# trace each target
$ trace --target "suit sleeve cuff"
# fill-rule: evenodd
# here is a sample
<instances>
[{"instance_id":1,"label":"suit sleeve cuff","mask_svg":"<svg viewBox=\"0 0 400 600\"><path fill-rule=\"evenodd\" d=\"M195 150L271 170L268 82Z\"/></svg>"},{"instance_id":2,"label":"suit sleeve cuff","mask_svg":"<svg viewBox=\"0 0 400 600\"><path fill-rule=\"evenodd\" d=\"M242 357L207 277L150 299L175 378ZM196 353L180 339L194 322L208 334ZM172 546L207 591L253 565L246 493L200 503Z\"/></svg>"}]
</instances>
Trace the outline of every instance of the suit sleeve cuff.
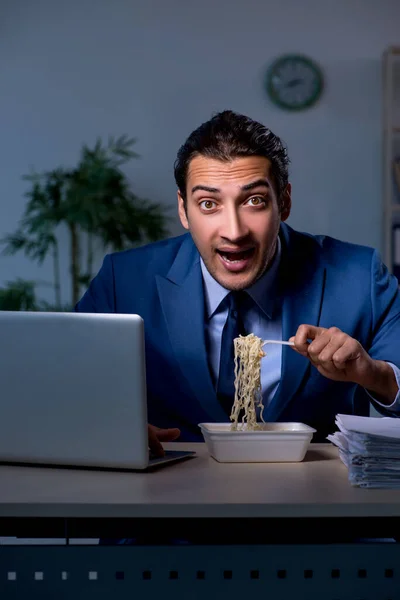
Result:
<instances>
[{"instance_id":1,"label":"suit sleeve cuff","mask_svg":"<svg viewBox=\"0 0 400 600\"><path fill-rule=\"evenodd\" d=\"M377 400L371 393L366 390L367 394L374 400L374 402L387 409L387 410L391 410L396 411L400 410L400 369L395 365L389 362L387 362L392 368L394 372L396 380L399 390L392 404L388 405L382 403Z\"/></svg>"}]
</instances>

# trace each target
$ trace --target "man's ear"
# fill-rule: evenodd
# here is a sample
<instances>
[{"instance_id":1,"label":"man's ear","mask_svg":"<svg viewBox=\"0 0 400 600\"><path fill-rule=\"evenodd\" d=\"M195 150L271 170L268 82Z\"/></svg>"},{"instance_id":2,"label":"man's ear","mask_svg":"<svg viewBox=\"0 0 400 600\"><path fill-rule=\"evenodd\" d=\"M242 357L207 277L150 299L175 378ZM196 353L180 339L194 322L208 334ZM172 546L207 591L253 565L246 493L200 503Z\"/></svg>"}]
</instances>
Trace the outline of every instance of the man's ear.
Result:
<instances>
[{"instance_id":1,"label":"man's ear","mask_svg":"<svg viewBox=\"0 0 400 600\"><path fill-rule=\"evenodd\" d=\"M283 222L287 220L290 214L291 210L291 185L292 184L288 183L282 195L281 203L281 221Z\"/></svg>"},{"instance_id":2,"label":"man's ear","mask_svg":"<svg viewBox=\"0 0 400 600\"><path fill-rule=\"evenodd\" d=\"M177 194L178 204L178 212L180 220L181 223L184 228L188 230L189 229L189 225L188 221L185 207L185 203L182 196L180 191L178 190Z\"/></svg>"}]
</instances>

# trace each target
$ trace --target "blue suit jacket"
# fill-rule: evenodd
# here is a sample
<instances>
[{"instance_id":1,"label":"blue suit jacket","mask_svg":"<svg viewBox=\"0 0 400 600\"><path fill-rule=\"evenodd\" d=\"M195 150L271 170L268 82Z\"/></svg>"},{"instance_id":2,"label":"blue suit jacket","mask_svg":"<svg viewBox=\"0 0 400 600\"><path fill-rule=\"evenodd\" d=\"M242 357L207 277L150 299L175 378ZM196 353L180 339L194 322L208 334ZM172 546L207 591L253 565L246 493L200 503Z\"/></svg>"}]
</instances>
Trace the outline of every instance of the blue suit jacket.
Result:
<instances>
[{"instance_id":1,"label":"blue suit jacket","mask_svg":"<svg viewBox=\"0 0 400 600\"><path fill-rule=\"evenodd\" d=\"M182 441L203 441L197 425L201 422L228 422L228 417L218 403L209 370L204 329L204 297L199 255L190 235L185 235L127 251L107 255L100 270L76 308L79 312L99 312L136 313L143 317L145 325L149 422L160 427L180 427ZM299 325L304 323L325 327L336 326L358 340L373 358L391 362L400 368L400 298L396 279L389 275L374 249L342 242L325 236L314 236L297 232L285 224L281 224L282 255L277 292L282 300L282 332L284 340L295 334ZM332 381L320 375L307 359L287 347L283 347L281 382L272 402L264 412L265 419L272 421L300 421L318 429L313 441L324 441L327 434L335 429L334 420L337 413L368 415L370 398L363 389L354 384Z\"/></svg>"}]
</instances>

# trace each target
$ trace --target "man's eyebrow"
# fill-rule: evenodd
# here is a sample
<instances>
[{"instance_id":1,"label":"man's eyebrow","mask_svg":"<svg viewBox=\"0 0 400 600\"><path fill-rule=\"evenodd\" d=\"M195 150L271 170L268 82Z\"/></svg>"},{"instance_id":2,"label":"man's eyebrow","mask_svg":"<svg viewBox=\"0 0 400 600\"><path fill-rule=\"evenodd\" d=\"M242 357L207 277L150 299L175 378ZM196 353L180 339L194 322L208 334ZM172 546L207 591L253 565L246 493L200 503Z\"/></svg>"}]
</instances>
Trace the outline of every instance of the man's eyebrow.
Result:
<instances>
[{"instance_id":1,"label":"man's eyebrow","mask_svg":"<svg viewBox=\"0 0 400 600\"><path fill-rule=\"evenodd\" d=\"M243 191L247 191L255 189L255 188L264 187L269 189L271 187L269 183L266 179L259 179L252 182L241 187L242 192Z\"/></svg>"},{"instance_id":2,"label":"man's eyebrow","mask_svg":"<svg viewBox=\"0 0 400 600\"><path fill-rule=\"evenodd\" d=\"M270 187L268 180L264 179L259 179L252 182L241 187L241 191L247 191L252 190L256 188L263 187L269 189ZM220 189L218 188L202 185L196 185L191 190L192 194L198 191L205 191L211 193L220 193Z\"/></svg>"},{"instance_id":3,"label":"man's eyebrow","mask_svg":"<svg viewBox=\"0 0 400 600\"><path fill-rule=\"evenodd\" d=\"M197 191L202 190L200 191L205 191L211 193L218 193L221 191L217 188L211 187L203 185L196 185L191 189L192 194Z\"/></svg>"}]
</instances>

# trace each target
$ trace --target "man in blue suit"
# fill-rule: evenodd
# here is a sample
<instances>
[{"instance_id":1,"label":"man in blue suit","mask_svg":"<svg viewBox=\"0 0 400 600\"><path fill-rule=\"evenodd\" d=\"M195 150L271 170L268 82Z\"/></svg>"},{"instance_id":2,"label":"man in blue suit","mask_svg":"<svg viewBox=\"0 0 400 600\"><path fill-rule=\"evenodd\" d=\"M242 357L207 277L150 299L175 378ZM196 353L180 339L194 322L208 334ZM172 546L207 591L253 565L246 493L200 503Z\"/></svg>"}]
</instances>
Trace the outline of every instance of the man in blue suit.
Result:
<instances>
[{"instance_id":1,"label":"man in blue suit","mask_svg":"<svg viewBox=\"0 0 400 600\"><path fill-rule=\"evenodd\" d=\"M136 313L143 317L145 326L150 446L162 453L162 442L178 438L183 441L203 441L197 423L228 421L233 398L232 382L224 381L233 367L227 337L232 323L264 339L293 340L294 346L269 345L262 363L263 416L266 421L301 421L317 429L313 441L322 441L335 429L334 420L337 413L369 414L370 402L384 415L400 417L400 299L397 280L390 275L374 249L343 242L323 235L315 236L295 231L285 223L291 211L291 186L288 180L288 156L281 140L261 124L230 111L223 111L194 131L179 151L175 166L180 221L189 232L181 236L105 257L102 267L76 308L80 312Z\"/></svg>"}]
</instances>

